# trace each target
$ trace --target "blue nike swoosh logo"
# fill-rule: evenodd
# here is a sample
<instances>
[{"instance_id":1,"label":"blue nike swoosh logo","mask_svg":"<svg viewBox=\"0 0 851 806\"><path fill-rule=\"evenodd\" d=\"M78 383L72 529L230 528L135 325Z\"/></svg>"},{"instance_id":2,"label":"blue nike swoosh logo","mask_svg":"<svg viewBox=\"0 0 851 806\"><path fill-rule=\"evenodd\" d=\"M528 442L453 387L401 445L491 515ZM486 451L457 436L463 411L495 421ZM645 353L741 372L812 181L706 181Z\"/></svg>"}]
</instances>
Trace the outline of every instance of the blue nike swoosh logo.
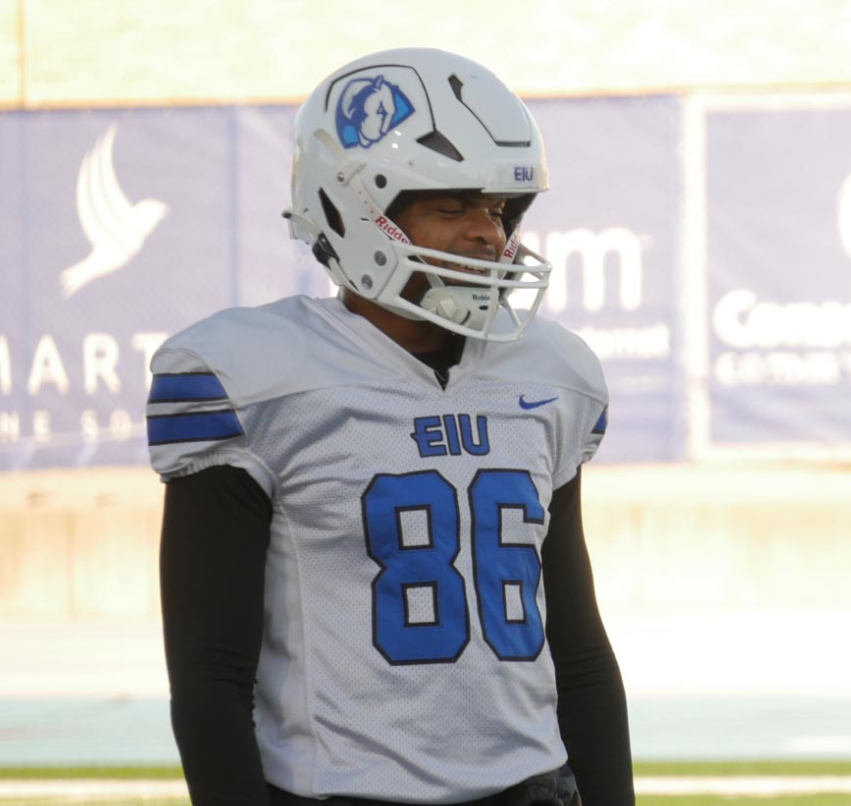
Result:
<instances>
[{"instance_id":1,"label":"blue nike swoosh logo","mask_svg":"<svg viewBox=\"0 0 851 806\"><path fill-rule=\"evenodd\" d=\"M558 396L551 398L538 401L527 401L524 399L524 395L520 395L519 402L521 408L528 410L536 408L552 402L558 399Z\"/></svg>"}]
</instances>

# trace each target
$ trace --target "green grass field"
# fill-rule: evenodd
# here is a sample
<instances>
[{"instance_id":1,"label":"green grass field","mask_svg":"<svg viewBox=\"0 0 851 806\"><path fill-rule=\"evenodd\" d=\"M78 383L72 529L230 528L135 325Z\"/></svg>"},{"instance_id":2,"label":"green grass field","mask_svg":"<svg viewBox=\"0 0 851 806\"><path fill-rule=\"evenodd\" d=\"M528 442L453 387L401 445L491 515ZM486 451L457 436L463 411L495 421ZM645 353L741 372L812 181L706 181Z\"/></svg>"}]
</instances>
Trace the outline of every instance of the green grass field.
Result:
<instances>
[{"instance_id":1,"label":"green grass field","mask_svg":"<svg viewBox=\"0 0 851 806\"><path fill-rule=\"evenodd\" d=\"M731 806L731 804L753 804L753 806L851 806L851 794L815 794L806 796L797 795L787 796L755 796L751 797L739 795L733 796L705 795L681 796L640 796L637 801L637 806Z\"/></svg>"},{"instance_id":2,"label":"green grass field","mask_svg":"<svg viewBox=\"0 0 851 806\"><path fill-rule=\"evenodd\" d=\"M711 762L675 763L647 762L634 765L637 779L651 777L680 778L690 777L724 779L739 777L851 777L851 760L831 762ZM60 797L8 797L3 795L3 783L15 780L43 781L93 779L107 782L113 780L181 780L182 773L179 767L106 767L0 767L0 805L5 806L57 806L68 801ZM851 806L851 792L778 795L719 795L705 794L683 795L640 795L637 806L794 806ZM190 806L186 798L177 797L161 799L121 797L92 800L98 806Z\"/></svg>"}]
</instances>

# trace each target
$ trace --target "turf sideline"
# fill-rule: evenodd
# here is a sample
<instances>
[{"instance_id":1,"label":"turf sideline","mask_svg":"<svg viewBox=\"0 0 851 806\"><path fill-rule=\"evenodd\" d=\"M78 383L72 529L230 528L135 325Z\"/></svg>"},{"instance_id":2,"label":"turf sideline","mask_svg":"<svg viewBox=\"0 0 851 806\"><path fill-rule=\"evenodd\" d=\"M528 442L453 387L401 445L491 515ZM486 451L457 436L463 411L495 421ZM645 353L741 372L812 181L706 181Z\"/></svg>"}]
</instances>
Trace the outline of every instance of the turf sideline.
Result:
<instances>
[{"instance_id":1,"label":"turf sideline","mask_svg":"<svg viewBox=\"0 0 851 806\"><path fill-rule=\"evenodd\" d=\"M636 793L640 795L693 795L760 796L795 795L834 793L839 794L851 793L851 776L826 776L638 776L635 780ZM46 798L58 798L70 800L89 799L108 799L118 797L153 798L187 798L188 794L185 781L177 780L57 779L53 780L6 779L0 781L0 799L9 798L37 799Z\"/></svg>"}]
</instances>

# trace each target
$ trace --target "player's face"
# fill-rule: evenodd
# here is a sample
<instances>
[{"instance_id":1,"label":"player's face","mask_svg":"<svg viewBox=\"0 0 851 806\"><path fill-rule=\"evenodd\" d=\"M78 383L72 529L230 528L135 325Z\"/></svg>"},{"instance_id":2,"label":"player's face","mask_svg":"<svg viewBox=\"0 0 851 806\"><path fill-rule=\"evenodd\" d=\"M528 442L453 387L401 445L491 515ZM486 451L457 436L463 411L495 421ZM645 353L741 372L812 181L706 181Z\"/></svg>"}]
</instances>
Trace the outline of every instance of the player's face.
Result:
<instances>
[{"instance_id":1,"label":"player's face","mask_svg":"<svg viewBox=\"0 0 851 806\"><path fill-rule=\"evenodd\" d=\"M442 194L424 193L414 198L394 219L415 245L465 257L497 261L505 249L506 237L502 221L506 197L476 193L450 193ZM401 295L412 301L419 300L430 286L424 274L413 274ZM428 259L428 263L475 274L475 269L466 269L460 264ZM454 284L458 281L443 279L446 284Z\"/></svg>"},{"instance_id":2,"label":"player's face","mask_svg":"<svg viewBox=\"0 0 851 806\"><path fill-rule=\"evenodd\" d=\"M417 197L398 214L395 221L415 245L461 256L489 260L498 260L506 246L506 235L503 227L502 216L505 206L505 197L478 193L457 193L437 194L426 193ZM448 264L452 268L463 269L462 265Z\"/></svg>"},{"instance_id":3,"label":"player's face","mask_svg":"<svg viewBox=\"0 0 851 806\"><path fill-rule=\"evenodd\" d=\"M447 193L423 192L413 196L401 210L393 213L393 220L415 245L464 257L496 261L503 255L507 240L502 221L506 200L504 196L482 194L478 192ZM411 352L421 352L436 349L453 334L435 323L404 318L347 289L344 293L344 302L350 310L364 316ZM414 272L402 292L404 299L418 303L431 286L425 272ZM456 263L428 258L428 263L471 273L481 273L471 268L464 268L463 261ZM446 285L460 282L443 278Z\"/></svg>"}]
</instances>

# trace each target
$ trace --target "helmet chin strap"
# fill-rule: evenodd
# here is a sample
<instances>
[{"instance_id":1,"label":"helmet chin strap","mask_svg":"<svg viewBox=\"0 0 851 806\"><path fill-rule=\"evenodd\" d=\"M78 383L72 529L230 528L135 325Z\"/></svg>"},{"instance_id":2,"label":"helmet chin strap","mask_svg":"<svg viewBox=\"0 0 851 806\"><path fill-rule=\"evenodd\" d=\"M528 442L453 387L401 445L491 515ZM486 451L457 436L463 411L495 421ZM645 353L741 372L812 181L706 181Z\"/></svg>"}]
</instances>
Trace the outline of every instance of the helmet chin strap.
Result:
<instances>
[{"instance_id":1,"label":"helmet chin strap","mask_svg":"<svg viewBox=\"0 0 851 806\"><path fill-rule=\"evenodd\" d=\"M491 296L495 289L478 286L445 286L441 285L428 290L424 295L420 303L424 309L454 323L477 329L482 328L487 318Z\"/></svg>"},{"instance_id":2,"label":"helmet chin strap","mask_svg":"<svg viewBox=\"0 0 851 806\"><path fill-rule=\"evenodd\" d=\"M482 328L487 318L491 296L496 290L488 287L474 286L444 285L439 279L430 277L430 281L436 284L425 292L417 304L425 311L453 323L478 330ZM399 316L414 321L427 321L425 317L409 311L374 300L379 305Z\"/></svg>"}]
</instances>

